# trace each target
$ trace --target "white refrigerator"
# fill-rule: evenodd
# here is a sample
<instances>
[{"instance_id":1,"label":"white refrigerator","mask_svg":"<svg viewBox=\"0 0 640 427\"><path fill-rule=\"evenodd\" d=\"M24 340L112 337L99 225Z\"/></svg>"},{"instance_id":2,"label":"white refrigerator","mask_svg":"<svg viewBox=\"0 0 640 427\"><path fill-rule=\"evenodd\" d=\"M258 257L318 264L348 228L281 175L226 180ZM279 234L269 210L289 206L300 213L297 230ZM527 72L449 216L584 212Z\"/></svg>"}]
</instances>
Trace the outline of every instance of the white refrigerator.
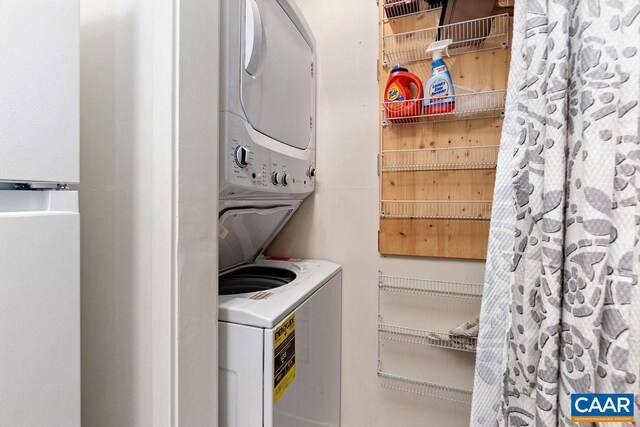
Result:
<instances>
[{"instance_id":1,"label":"white refrigerator","mask_svg":"<svg viewBox=\"0 0 640 427\"><path fill-rule=\"evenodd\" d=\"M0 426L22 427L59 426L80 426L80 267L78 194L68 186L79 182L79 11L78 0L0 0Z\"/></svg>"}]
</instances>

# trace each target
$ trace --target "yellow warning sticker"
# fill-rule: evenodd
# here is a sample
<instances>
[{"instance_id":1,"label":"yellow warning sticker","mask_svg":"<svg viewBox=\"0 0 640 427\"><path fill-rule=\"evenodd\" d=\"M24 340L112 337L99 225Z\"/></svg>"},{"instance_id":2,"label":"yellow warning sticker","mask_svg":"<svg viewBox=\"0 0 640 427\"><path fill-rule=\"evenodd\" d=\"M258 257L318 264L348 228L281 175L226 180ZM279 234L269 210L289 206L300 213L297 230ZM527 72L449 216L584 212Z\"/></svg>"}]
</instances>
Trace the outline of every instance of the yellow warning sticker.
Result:
<instances>
[{"instance_id":1,"label":"yellow warning sticker","mask_svg":"<svg viewBox=\"0 0 640 427\"><path fill-rule=\"evenodd\" d=\"M276 330L274 336L274 405L279 400L289 386L294 380L296 375L295 352L295 312L285 320Z\"/></svg>"}]
</instances>

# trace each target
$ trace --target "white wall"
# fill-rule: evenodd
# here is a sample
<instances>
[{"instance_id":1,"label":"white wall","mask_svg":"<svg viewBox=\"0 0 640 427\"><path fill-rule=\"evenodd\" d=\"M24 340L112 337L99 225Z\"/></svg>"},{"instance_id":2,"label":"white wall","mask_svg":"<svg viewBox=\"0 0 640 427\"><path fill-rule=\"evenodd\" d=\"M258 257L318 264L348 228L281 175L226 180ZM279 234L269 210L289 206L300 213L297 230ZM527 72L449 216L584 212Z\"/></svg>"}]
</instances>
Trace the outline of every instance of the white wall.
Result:
<instances>
[{"instance_id":1,"label":"white wall","mask_svg":"<svg viewBox=\"0 0 640 427\"><path fill-rule=\"evenodd\" d=\"M376 2L372 0L297 0L318 40L318 149L317 153L318 181L316 193L303 206L269 250L271 255L298 256L331 260L344 265L343 308L342 427L437 426L467 426L470 410L468 406L382 389L376 376L377 324L377 275L380 268L384 273L445 280L454 280L482 283L485 263L467 261L381 257L377 250L378 210L378 181L376 173L379 127L378 83L376 79L376 64L378 48L378 19ZM415 349L405 353L395 354L385 362L385 366L412 364L439 379L472 385L472 357L439 351ZM441 318L447 316L447 308L425 305L427 313ZM455 326L455 319L444 319L443 323Z\"/></svg>"},{"instance_id":2,"label":"white wall","mask_svg":"<svg viewBox=\"0 0 640 427\"><path fill-rule=\"evenodd\" d=\"M152 425L152 327L152 186L153 105L152 54L152 5L142 0L81 0L81 174L80 197L81 225L82 416L83 425L97 426L123 426Z\"/></svg>"},{"instance_id":3,"label":"white wall","mask_svg":"<svg viewBox=\"0 0 640 427\"><path fill-rule=\"evenodd\" d=\"M218 267L218 238L217 229L218 203L218 143L219 29L218 20L220 3L216 0L180 0L178 58L178 135L179 145L178 180L179 207L177 277L179 285L177 295L178 325L178 339L177 359L178 425L186 427L197 426L216 426L218 395L217 383L218 363L217 331L218 293L217 285Z\"/></svg>"},{"instance_id":4,"label":"white wall","mask_svg":"<svg viewBox=\"0 0 640 427\"><path fill-rule=\"evenodd\" d=\"M97 427L216 425L217 375L217 255L215 223L217 208L216 153L217 117L217 0L81 0L81 174L80 197L82 245L82 425Z\"/></svg>"}]
</instances>

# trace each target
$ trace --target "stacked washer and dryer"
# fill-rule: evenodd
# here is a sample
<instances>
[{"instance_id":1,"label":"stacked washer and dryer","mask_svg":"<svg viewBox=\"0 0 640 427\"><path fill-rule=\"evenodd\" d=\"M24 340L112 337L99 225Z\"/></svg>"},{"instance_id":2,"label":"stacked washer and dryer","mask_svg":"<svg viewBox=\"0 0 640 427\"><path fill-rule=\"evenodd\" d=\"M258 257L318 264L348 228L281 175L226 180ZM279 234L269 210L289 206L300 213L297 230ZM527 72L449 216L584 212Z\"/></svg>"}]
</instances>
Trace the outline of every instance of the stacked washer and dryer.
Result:
<instances>
[{"instance_id":1,"label":"stacked washer and dryer","mask_svg":"<svg viewBox=\"0 0 640 427\"><path fill-rule=\"evenodd\" d=\"M265 258L263 252L315 187L315 40L302 14L292 0L223 0L221 12L222 33L220 170L219 259L220 268L219 333L220 410L219 423L221 427L338 427L340 420L341 266L329 262L297 259L277 260Z\"/></svg>"}]
</instances>

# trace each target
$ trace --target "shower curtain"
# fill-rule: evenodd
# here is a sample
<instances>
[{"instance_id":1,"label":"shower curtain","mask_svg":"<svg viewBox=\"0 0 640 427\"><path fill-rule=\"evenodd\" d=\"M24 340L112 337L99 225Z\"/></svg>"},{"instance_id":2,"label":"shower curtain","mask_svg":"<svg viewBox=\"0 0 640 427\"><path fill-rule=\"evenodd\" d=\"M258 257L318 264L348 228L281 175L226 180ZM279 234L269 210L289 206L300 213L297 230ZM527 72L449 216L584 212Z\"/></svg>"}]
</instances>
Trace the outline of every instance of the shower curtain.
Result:
<instances>
[{"instance_id":1,"label":"shower curtain","mask_svg":"<svg viewBox=\"0 0 640 427\"><path fill-rule=\"evenodd\" d=\"M471 419L471 426L570 426L570 397L572 393L636 393L636 414L640 409L640 289L638 281L640 246L639 178L640 150L638 130L640 119L640 0L517 0L514 15L514 33L506 112L499 158L482 308Z\"/></svg>"}]
</instances>

